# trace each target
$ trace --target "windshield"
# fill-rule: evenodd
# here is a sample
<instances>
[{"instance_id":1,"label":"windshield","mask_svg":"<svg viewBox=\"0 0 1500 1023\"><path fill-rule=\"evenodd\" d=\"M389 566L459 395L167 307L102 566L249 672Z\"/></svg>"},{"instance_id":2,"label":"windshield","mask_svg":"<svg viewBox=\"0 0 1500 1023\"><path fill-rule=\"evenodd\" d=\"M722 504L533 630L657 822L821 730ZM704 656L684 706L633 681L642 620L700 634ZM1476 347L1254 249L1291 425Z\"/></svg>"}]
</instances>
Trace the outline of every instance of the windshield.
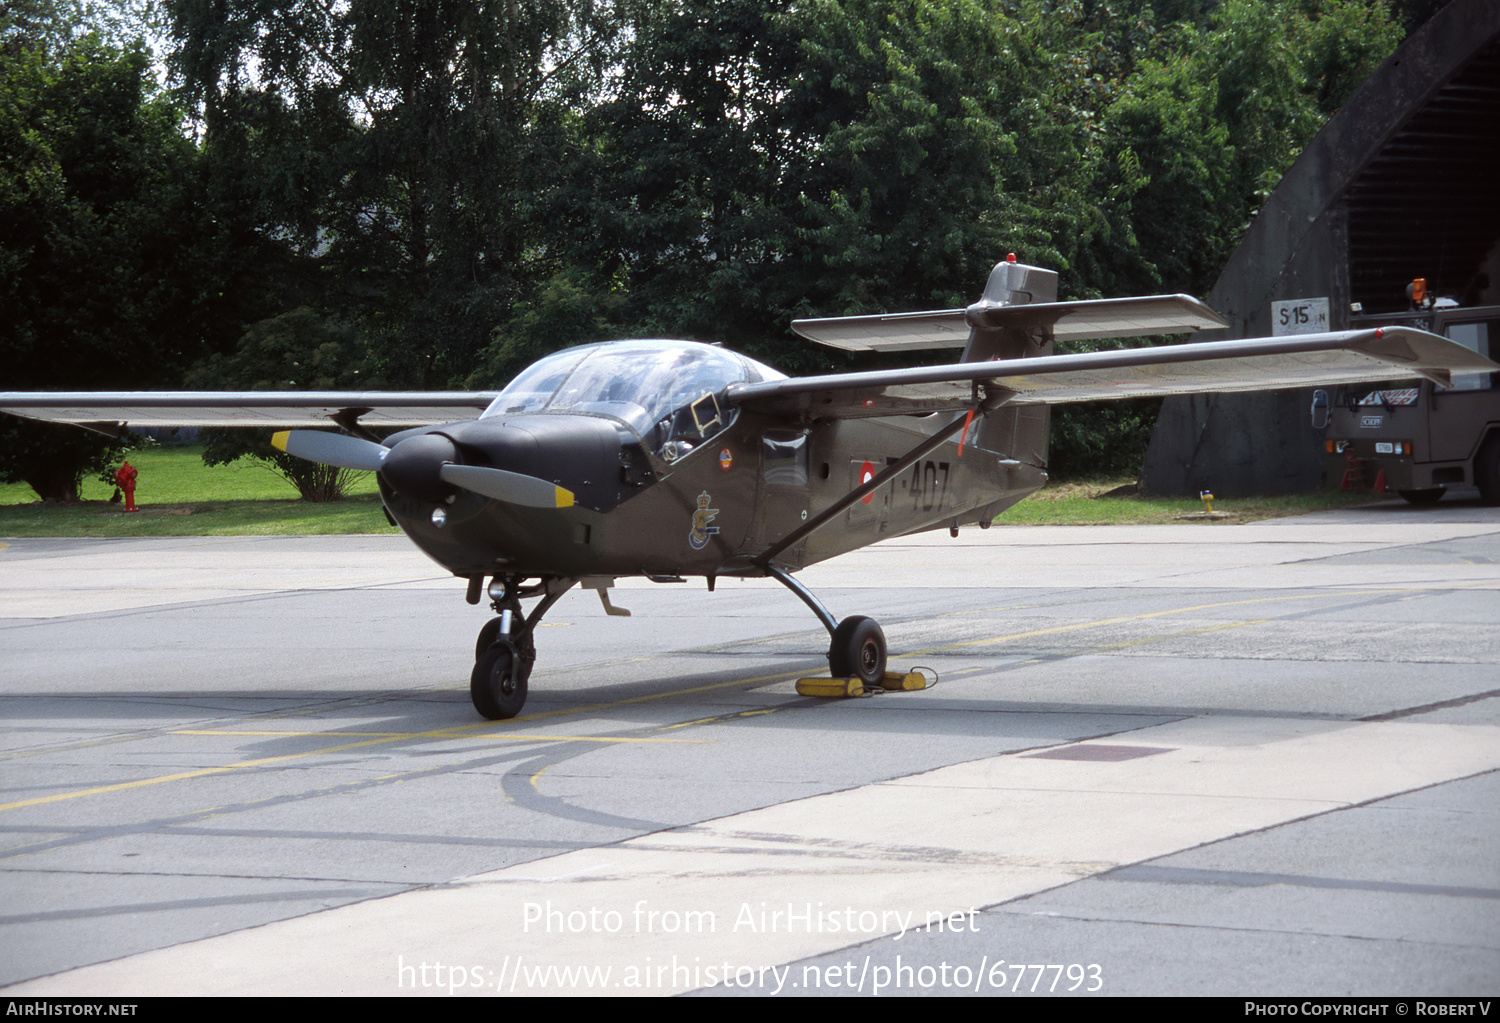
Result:
<instances>
[{"instance_id":1,"label":"windshield","mask_svg":"<svg viewBox=\"0 0 1500 1023\"><path fill-rule=\"evenodd\" d=\"M486 409L483 418L522 412L578 412L607 415L625 421L654 449L670 458L690 450L665 446L688 433L693 444L720 431L733 417L717 398L732 383L783 379L783 374L750 359L719 347L687 341L643 340L583 346L558 352L539 361L516 377Z\"/></svg>"},{"instance_id":2,"label":"windshield","mask_svg":"<svg viewBox=\"0 0 1500 1023\"><path fill-rule=\"evenodd\" d=\"M1416 406L1419 402L1421 380L1412 379L1403 381L1369 382L1342 386L1338 390L1335 405L1353 410L1365 406L1395 407L1400 406Z\"/></svg>"}]
</instances>

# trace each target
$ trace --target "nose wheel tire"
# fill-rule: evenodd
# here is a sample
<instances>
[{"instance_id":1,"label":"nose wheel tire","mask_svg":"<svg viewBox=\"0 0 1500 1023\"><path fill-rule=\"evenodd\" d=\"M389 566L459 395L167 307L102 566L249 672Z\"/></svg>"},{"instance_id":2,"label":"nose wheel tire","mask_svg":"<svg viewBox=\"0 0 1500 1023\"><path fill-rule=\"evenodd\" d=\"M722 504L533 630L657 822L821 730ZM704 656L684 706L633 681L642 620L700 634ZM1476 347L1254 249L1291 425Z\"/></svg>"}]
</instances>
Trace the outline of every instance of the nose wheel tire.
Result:
<instances>
[{"instance_id":1,"label":"nose wheel tire","mask_svg":"<svg viewBox=\"0 0 1500 1023\"><path fill-rule=\"evenodd\" d=\"M476 663L499 637L502 619L497 616L485 624L481 629L476 640L475 657Z\"/></svg>"},{"instance_id":2,"label":"nose wheel tire","mask_svg":"<svg viewBox=\"0 0 1500 1023\"><path fill-rule=\"evenodd\" d=\"M843 620L835 629L829 653L829 663L832 676L840 678L858 678L865 686L873 685L881 679L886 669L886 641L882 629L873 619L862 616L852 616Z\"/></svg>"},{"instance_id":3,"label":"nose wheel tire","mask_svg":"<svg viewBox=\"0 0 1500 1023\"><path fill-rule=\"evenodd\" d=\"M471 677L471 699L476 710L484 717L491 720L509 719L519 714L527 698L527 678L508 643L496 643L483 652L476 661Z\"/></svg>"}]
</instances>

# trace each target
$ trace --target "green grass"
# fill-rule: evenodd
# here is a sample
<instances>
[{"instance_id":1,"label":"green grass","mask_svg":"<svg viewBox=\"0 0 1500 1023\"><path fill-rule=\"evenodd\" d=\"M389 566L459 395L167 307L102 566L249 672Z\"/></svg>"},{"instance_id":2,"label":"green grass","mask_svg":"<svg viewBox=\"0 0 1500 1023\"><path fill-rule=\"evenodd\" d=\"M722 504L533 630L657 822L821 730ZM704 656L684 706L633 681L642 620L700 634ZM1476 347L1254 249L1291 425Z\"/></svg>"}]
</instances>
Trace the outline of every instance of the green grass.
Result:
<instances>
[{"instance_id":1,"label":"green grass","mask_svg":"<svg viewBox=\"0 0 1500 1023\"><path fill-rule=\"evenodd\" d=\"M108 502L113 488L91 478L82 484L83 503L73 506L41 505L26 485L0 485L0 537L111 537L215 535L289 535L351 533L394 533L380 507L373 475L359 477L345 501L317 504L299 500L292 484L251 458L228 466L208 467L202 463L200 445L151 447L132 453L129 460L140 471L136 496L141 513L125 514L122 505ZM1233 523L1300 514L1369 502L1375 495L1326 491L1281 497L1214 500L1214 511L1223 516L1207 521L1199 500L1101 496L1133 480L1116 479L1053 483L1002 514L995 522L1002 525L1103 525L1202 522Z\"/></svg>"},{"instance_id":2,"label":"green grass","mask_svg":"<svg viewBox=\"0 0 1500 1023\"><path fill-rule=\"evenodd\" d=\"M92 478L81 484L82 504L69 506L40 505L34 492L24 484L0 485L0 536L32 537L85 536L279 535L400 532L388 524L380 506L372 473L357 478L346 501L314 504L300 500L293 485L261 463L247 458L227 466L211 467L203 465L200 445L150 447L129 454L129 460L139 471L136 494L140 513L125 514L122 503L109 503L114 488Z\"/></svg>"},{"instance_id":3,"label":"green grass","mask_svg":"<svg viewBox=\"0 0 1500 1023\"><path fill-rule=\"evenodd\" d=\"M1114 497L1103 496L1108 492L1136 482L1127 478L1107 480L1055 482L999 515L994 522L1000 525L1125 525L1202 523L1209 524L1238 523L1303 514L1367 503L1381 498L1369 492L1346 492L1328 490L1292 495L1212 500L1214 517L1205 516L1205 504L1198 499L1149 497L1134 494Z\"/></svg>"},{"instance_id":4,"label":"green grass","mask_svg":"<svg viewBox=\"0 0 1500 1023\"><path fill-rule=\"evenodd\" d=\"M202 463L202 445L157 445L130 452L127 459L139 470L136 495L138 505L202 501L255 501L298 500L298 494L292 484L257 460L245 458L226 466L208 467ZM38 496L25 484L0 485L0 506L36 502ZM80 497L86 501L107 501L115 488L92 477L82 482ZM348 492L352 495L373 495L377 493L373 474L361 474Z\"/></svg>"}]
</instances>

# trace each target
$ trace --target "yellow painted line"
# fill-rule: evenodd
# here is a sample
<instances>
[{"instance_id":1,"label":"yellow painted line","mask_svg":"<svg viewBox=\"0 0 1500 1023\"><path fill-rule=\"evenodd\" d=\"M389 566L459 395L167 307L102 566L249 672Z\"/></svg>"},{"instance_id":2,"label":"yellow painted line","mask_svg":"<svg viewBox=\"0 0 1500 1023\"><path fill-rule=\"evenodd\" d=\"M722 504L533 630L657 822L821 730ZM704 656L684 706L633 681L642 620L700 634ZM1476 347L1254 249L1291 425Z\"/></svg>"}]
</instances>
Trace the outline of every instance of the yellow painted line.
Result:
<instances>
[{"instance_id":1,"label":"yellow painted line","mask_svg":"<svg viewBox=\"0 0 1500 1023\"><path fill-rule=\"evenodd\" d=\"M232 764L96 787L0 804L0 812L97 795L108 794L172 782L212 776L238 770L292 761L309 757L405 740L433 738L457 738L477 729L503 726L500 722L484 721L425 732L409 733L385 733L362 741L240 762ZM796 678L796 674L777 674L689 688L513 718L511 723L592 712L598 710L678 696L770 681ZM491 738L510 738L521 741L546 741L550 736L527 735L495 736Z\"/></svg>"},{"instance_id":2,"label":"yellow painted line","mask_svg":"<svg viewBox=\"0 0 1500 1023\"><path fill-rule=\"evenodd\" d=\"M739 718L772 714L784 708L774 707L764 709L737 711L663 726L659 729L663 731L715 723L723 723Z\"/></svg>"},{"instance_id":3,"label":"yellow painted line","mask_svg":"<svg viewBox=\"0 0 1500 1023\"><path fill-rule=\"evenodd\" d=\"M1264 624L1276 620L1272 618L1264 618L1235 622L1223 623L1211 626L1174 631L1160 636L1146 637L1086 648L1082 652L1098 653L1146 646L1184 637L1230 630Z\"/></svg>"},{"instance_id":4,"label":"yellow painted line","mask_svg":"<svg viewBox=\"0 0 1500 1023\"><path fill-rule=\"evenodd\" d=\"M484 721L418 733L380 734L362 741L151 778L0 804L0 812L202 777L405 740L432 738L455 738L478 729L504 727L504 723ZM1399 592L1394 589L1285 596L1213 603L1054 627L953 644L903 655L918 656L949 650L1000 643L1025 638L1218 608L1283 601ZM618 707L719 690L796 679L801 673L779 673L693 687L510 718L511 724L588 713ZM524 741L547 740L545 736L513 736Z\"/></svg>"},{"instance_id":5,"label":"yellow painted line","mask_svg":"<svg viewBox=\"0 0 1500 1023\"><path fill-rule=\"evenodd\" d=\"M310 737L361 736L399 738L442 738L442 734L433 732L344 732L298 731L212 730L173 730L166 734L208 736L292 737ZM665 739L640 737L580 736L528 733L528 734L483 736L487 738L521 742L574 742L708 744L714 740ZM468 738L471 736L458 736L455 738Z\"/></svg>"},{"instance_id":6,"label":"yellow painted line","mask_svg":"<svg viewBox=\"0 0 1500 1023\"><path fill-rule=\"evenodd\" d=\"M538 782L541 776L554 765L549 764L544 766L530 777L529 782L534 791L539 795L541 794Z\"/></svg>"},{"instance_id":7,"label":"yellow painted line","mask_svg":"<svg viewBox=\"0 0 1500 1023\"><path fill-rule=\"evenodd\" d=\"M13 802L0 805L0 812L32 806L52 803L87 796L118 792L170 782L210 776L247 768L263 766L300 759L317 754L330 753L395 741L386 737L298 753L282 755L239 762L232 764L115 784Z\"/></svg>"},{"instance_id":8,"label":"yellow painted line","mask_svg":"<svg viewBox=\"0 0 1500 1023\"><path fill-rule=\"evenodd\" d=\"M669 730L688 727L726 720L726 716L720 715L671 724L671 725L664 726L663 730Z\"/></svg>"},{"instance_id":9,"label":"yellow painted line","mask_svg":"<svg viewBox=\"0 0 1500 1023\"><path fill-rule=\"evenodd\" d=\"M1384 589L1367 591L1345 591L1337 593L1304 594L1211 603L1160 611L1045 628L984 639L967 641L906 653L901 656L921 656L952 650L1007 642L1015 640L1110 625L1227 607L1274 602L1392 593L1401 591Z\"/></svg>"},{"instance_id":10,"label":"yellow painted line","mask_svg":"<svg viewBox=\"0 0 1500 1023\"><path fill-rule=\"evenodd\" d=\"M247 730L209 730L197 729L191 730L170 730L165 734L210 736L215 735L280 737L319 736L330 737L334 736L345 737L397 737L420 734L418 733L386 732L343 732L297 731Z\"/></svg>"}]
</instances>

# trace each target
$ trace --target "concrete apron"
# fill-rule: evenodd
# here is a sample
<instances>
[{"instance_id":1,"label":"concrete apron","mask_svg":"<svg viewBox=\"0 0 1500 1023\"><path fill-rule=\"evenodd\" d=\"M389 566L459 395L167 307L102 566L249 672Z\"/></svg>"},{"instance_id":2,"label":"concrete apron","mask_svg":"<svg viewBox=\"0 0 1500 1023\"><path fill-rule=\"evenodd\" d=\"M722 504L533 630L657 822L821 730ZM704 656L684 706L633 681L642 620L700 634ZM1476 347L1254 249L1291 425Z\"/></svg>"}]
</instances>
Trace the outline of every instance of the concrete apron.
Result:
<instances>
[{"instance_id":1,"label":"concrete apron","mask_svg":"<svg viewBox=\"0 0 1500 1023\"><path fill-rule=\"evenodd\" d=\"M1338 722L1235 717L1198 717L1098 740L974 761L531 862L435 887L338 908L31 981L6 989L10 996L573 994L668 994L728 982L768 993L793 993L804 978L782 965L884 935L886 983L904 931L926 924L967 929L994 926L973 911L1141 860L1500 767L1500 727L1403 722ZM863 952L840 982L871 992L882 977ZM993 957L1008 953L1003 934L994 935Z\"/></svg>"}]
</instances>

